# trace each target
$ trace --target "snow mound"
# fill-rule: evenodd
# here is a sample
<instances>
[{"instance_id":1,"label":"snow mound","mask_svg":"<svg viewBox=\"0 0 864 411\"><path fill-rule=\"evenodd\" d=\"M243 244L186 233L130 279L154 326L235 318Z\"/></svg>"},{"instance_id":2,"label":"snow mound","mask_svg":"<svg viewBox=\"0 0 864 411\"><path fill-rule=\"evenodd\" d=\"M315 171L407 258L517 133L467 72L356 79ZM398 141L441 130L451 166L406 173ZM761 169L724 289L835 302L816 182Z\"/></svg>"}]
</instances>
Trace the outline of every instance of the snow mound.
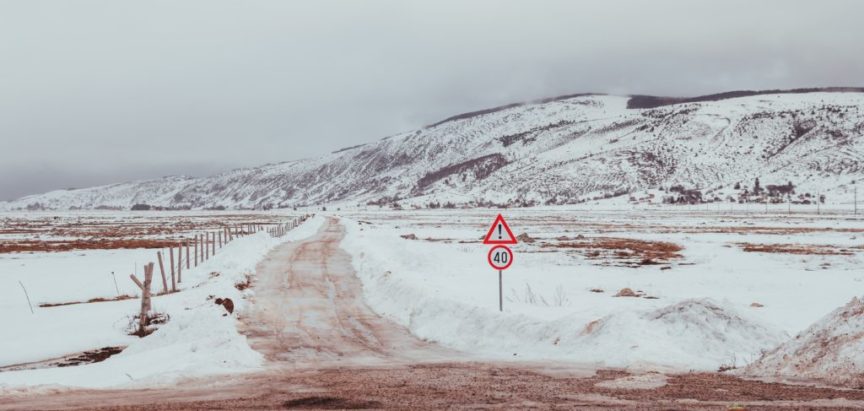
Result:
<instances>
[{"instance_id":1,"label":"snow mound","mask_svg":"<svg viewBox=\"0 0 864 411\"><path fill-rule=\"evenodd\" d=\"M579 343L592 346L598 355L606 355L607 361L615 365L630 366L641 363L663 364L681 368L712 370L722 366L733 366L740 360L752 357L784 340L786 334L743 317L731 308L710 299L690 299L648 312L623 312L614 314L589 324L584 331Z\"/></svg>"},{"instance_id":2,"label":"snow mound","mask_svg":"<svg viewBox=\"0 0 864 411\"><path fill-rule=\"evenodd\" d=\"M744 369L741 374L753 377L768 377L797 380L807 379L822 381L826 383L864 389L864 301L856 297L848 303L832 312L798 335L793 339L784 343L766 354L761 358Z\"/></svg>"}]
</instances>

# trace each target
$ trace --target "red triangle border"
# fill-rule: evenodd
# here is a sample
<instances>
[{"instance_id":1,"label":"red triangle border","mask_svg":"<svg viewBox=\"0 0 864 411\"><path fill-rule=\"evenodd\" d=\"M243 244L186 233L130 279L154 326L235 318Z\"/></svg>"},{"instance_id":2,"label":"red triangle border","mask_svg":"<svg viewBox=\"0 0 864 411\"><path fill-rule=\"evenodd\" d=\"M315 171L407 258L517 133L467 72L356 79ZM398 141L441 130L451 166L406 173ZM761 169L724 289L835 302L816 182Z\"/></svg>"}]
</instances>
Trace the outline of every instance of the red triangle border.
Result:
<instances>
[{"instance_id":1,"label":"red triangle border","mask_svg":"<svg viewBox=\"0 0 864 411\"><path fill-rule=\"evenodd\" d=\"M501 214L498 214L496 218L489 229L483 241L483 244L494 245L508 245L517 244L516 236L515 236L504 218ZM509 236L510 240L492 240L491 238L494 234L495 229L499 222L502 224L503 228Z\"/></svg>"}]
</instances>

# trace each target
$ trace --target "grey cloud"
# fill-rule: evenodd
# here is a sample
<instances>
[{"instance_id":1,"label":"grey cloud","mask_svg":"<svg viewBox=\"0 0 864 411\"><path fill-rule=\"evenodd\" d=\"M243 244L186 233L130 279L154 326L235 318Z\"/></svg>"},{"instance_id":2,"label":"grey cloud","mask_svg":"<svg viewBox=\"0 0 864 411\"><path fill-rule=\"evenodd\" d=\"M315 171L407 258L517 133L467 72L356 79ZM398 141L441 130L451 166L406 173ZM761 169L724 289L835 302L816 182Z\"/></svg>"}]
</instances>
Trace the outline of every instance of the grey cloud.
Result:
<instances>
[{"instance_id":1,"label":"grey cloud","mask_svg":"<svg viewBox=\"0 0 864 411\"><path fill-rule=\"evenodd\" d=\"M0 4L0 199L72 185L81 186L172 174L205 174L230 168L309 157L425 125L453 114L518 101L583 91L672 95L692 95L737 89L758 89L837 85L864 85L864 56L858 43L864 34L860 21L864 4L856 1L428 1L270 1L240 2L215 0L135 2L11 0Z\"/></svg>"}]
</instances>

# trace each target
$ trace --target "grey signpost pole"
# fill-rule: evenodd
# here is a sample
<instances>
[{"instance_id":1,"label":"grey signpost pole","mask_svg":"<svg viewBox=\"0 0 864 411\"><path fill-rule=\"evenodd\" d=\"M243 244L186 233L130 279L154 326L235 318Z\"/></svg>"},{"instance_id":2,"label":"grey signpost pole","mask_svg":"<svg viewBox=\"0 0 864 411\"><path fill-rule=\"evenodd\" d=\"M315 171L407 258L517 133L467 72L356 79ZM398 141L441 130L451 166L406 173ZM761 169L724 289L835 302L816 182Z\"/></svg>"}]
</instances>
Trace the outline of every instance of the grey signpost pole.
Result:
<instances>
[{"instance_id":1,"label":"grey signpost pole","mask_svg":"<svg viewBox=\"0 0 864 411\"><path fill-rule=\"evenodd\" d=\"M503 270L499 270L499 311L503 313Z\"/></svg>"}]
</instances>

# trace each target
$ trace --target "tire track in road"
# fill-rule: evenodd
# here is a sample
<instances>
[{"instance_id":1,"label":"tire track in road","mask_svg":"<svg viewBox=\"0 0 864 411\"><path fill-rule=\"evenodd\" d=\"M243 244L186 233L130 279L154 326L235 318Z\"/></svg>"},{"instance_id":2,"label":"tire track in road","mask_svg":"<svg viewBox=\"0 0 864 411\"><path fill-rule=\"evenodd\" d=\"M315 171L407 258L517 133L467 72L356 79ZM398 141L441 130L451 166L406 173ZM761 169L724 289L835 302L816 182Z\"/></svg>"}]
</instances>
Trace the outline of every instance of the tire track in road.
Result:
<instances>
[{"instance_id":1,"label":"tire track in road","mask_svg":"<svg viewBox=\"0 0 864 411\"><path fill-rule=\"evenodd\" d=\"M258 265L250 308L243 318L241 330L249 337L250 345L265 356L274 366L319 367L323 365L372 364L389 364L433 360L454 359L458 354L415 337L404 327L376 314L363 300L362 285L351 264L351 257L338 246L345 235L345 230L335 218L329 218L315 236L300 242L290 242L278 246Z\"/></svg>"}]
</instances>

